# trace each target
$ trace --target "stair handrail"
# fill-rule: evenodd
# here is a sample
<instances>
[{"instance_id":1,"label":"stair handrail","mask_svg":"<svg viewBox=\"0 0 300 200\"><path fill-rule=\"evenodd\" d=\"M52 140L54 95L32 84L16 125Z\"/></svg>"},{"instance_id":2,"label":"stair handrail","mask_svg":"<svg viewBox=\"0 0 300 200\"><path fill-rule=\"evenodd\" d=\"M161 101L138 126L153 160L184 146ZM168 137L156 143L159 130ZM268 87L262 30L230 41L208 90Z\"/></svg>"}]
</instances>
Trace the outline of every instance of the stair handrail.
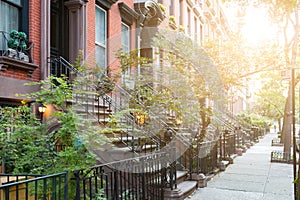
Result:
<instances>
[{"instance_id":1,"label":"stair handrail","mask_svg":"<svg viewBox=\"0 0 300 200\"><path fill-rule=\"evenodd\" d=\"M51 75L55 76L60 77L64 74L69 80L72 80L72 75L76 75L78 72L78 70L71 65L66 59L61 56L50 56L52 57L48 57L48 63L50 63L50 75ZM59 69L54 69L52 63L56 63L59 64ZM58 75L57 70L61 71L60 72ZM64 67L65 69L62 68Z\"/></svg>"},{"instance_id":2,"label":"stair handrail","mask_svg":"<svg viewBox=\"0 0 300 200\"><path fill-rule=\"evenodd\" d=\"M196 127L192 127L194 128L187 127L184 127L184 129L189 130L190 133L193 133L195 134L191 136L193 136L193 138L188 138L183 136L183 139L187 140L187 139L191 141L191 142L197 139L197 133L194 133L195 132L195 128L198 132L198 128L200 128L200 126ZM151 91L155 94L157 94L157 91L152 87L148 84L147 83L147 87L151 89ZM193 115L190 116L196 121L200 121ZM175 134L176 134L177 135L178 135L177 132L176 130Z\"/></svg>"},{"instance_id":3,"label":"stair handrail","mask_svg":"<svg viewBox=\"0 0 300 200\"><path fill-rule=\"evenodd\" d=\"M181 141L185 141L187 138L182 137L180 134L175 134L178 132L171 127L164 121L161 119L153 118L150 120L153 120L159 123L160 126L161 124L161 127L166 127L174 133L173 135L178 139L182 140ZM133 96L122 87L118 84L116 84L115 87L117 87L119 89L125 94L129 97L131 97ZM134 98L136 102L143 106L145 108L147 107L140 101L138 99ZM187 142L189 143L184 142L186 146L187 145L190 145L190 142ZM149 112L150 115L155 116L152 112ZM154 135L156 135L155 133Z\"/></svg>"},{"instance_id":4,"label":"stair handrail","mask_svg":"<svg viewBox=\"0 0 300 200\"><path fill-rule=\"evenodd\" d=\"M143 135L146 135L151 138L153 142L157 145L157 148L160 148L161 143L161 139L154 134L150 132L146 132L136 123L134 117L131 115L124 113L123 117L124 116L128 122L128 124L130 124L134 125L134 128L132 126L132 131L135 129L133 128L140 130L143 132ZM115 108L115 111L121 111L122 109L117 103L112 96L114 92L117 89L113 89L115 90L109 93L110 94L106 94L99 96L100 95L97 96L98 98L104 100L102 101L108 103L109 108L110 110L112 106L113 107ZM91 72L87 72L84 76L88 75L91 81L96 79L96 80L101 77L104 78L109 78L106 74L102 74L99 76L96 75ZM87 90L93 91L92 94L97 95L97 92L95 91L96 85L91 85L87 83L84 84L86 84ZM128 144L121 140L123 143L127 145L130 149L134 151L133 147L130 147ZM119 88L123 94L125 94L124 91L126 91ZM102 125L105 125L103 122ZM83 87L85 86L83 85L82 85Z\"/></svg>"}]
</instances>

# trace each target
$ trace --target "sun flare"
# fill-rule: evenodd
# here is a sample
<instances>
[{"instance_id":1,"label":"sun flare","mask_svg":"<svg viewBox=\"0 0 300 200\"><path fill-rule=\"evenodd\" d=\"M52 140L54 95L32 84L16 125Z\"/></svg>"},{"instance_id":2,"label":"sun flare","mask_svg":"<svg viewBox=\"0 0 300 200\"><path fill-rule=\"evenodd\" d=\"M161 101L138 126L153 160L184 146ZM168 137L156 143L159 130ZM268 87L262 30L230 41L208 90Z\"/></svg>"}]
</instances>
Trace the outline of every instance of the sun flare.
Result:
<instances>
[{"instance_id":1,"label":"sun flare","mask_svg":"<svg viewBox=\"0 0 300 200\"><path fill-rule=\"evenodd\" d=\"M268 41L275 39L276 33L275 26L271 24L267 15L267 11L265 9L261 8L255 8L251 7L247 9L247 13L245 17L244 24L244 25L241 30L243 36L246 41L252 44L255 44Z\"/></svg>"}]
</instances>

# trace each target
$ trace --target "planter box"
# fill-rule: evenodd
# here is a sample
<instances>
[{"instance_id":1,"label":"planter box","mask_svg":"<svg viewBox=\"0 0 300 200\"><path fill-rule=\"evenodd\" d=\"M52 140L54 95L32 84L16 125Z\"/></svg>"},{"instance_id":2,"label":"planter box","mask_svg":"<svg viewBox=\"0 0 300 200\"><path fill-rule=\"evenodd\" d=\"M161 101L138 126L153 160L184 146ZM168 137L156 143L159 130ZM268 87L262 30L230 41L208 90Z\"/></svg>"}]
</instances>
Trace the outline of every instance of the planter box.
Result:
<instances>
[{"instance_id":1,"label":"planter box","mask_svg":"<svg viewBox=\"0 0 300 200\"><path fill-rule=\"evenodd\" d=\"M236 153L238 156L242 156L243 152L243 149L241 148L236 148Z\"/></svg>"}]
</instances>

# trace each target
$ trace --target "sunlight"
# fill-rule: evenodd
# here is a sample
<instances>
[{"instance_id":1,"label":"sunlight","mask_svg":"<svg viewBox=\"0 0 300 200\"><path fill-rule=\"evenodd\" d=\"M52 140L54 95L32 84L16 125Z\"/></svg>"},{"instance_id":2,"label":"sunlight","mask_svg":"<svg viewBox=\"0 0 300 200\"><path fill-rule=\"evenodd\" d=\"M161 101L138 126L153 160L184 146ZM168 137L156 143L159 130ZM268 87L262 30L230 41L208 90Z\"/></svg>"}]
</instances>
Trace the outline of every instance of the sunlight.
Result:
<instances>
[{"instance_id":1,"label":"sunlight","mask_svg":"<svg viewBox=\"0 0 300 200\"><path fill-rule=\"evenodd\" d=\"M275 39L276 35L276 31L275 26L272 26L272 25L268 18L266 9L260 8L249 7L247 10L247 13L245 17L244 25L241 30L244 38L248 43L255 44L263 42L266 42Z\"/></svg>"}]
</instances>

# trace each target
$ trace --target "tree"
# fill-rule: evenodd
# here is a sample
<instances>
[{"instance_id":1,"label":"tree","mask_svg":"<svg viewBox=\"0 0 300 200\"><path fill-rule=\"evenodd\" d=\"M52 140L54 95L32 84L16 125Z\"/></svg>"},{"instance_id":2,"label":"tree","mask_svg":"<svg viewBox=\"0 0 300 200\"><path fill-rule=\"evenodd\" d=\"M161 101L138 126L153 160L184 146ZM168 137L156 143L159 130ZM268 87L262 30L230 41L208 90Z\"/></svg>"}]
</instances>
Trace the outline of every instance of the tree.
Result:
<instances>
[{"instance_id":1,"label":"tree","mask_svg":"<svg viewBox=\"0 0 300 200\"><path fill-rule=\"evenodd\" d=\"M89 141L89 137L99 134L92 126L85 126L83 130L84 125L80 118L71 108L67 106L67 101L73 98L73 88L65 78L49 77L49 80L43 80L39 82L31 83L31 85L41 85L40 91L25 95L26 99L34 99L39 103L43 103L49 105L53 105L55 110L51 116L50 122L42 123L33 115L32 108L25 104L24 106L13 108L9 107L5 107L0 110L1 115L0 136L1 145L2 149L1 153L1 157L7 158L5 160L9 161L9 170L15 173L23 173L46 174L54 173L69 170L71 171L89 166L96 161L85 145ZM51 122L51 120L59 122L60 128L55 132L48 132L47 128ZM60 152L55 151L55 142L58 138L66 148ZM93 142L102 145L106 140L99 140L99 136L93 138Z\"/></svg>"},{"instance_id":2,"label":"tree","mask_svg":"<svg viewBox=\"0 0 300 200\"><path fill-rule=\"evenodd\" d=\"M214 40L208 40L204 42L204 47L206 52L212 59L217 66L218 72L221 76L226 93L227 99L229 105L233 104L236 100L237 94L240 90L243 94L247 90L249 90L248 82L256 76L265 72L268 72L276 70L280 70L284 68L284 58L280 46L276 45L275 42L267 42L263 44L258 44L254 46L250 45L245 42L240 34L235 34L234 36L227 38L217 38Z\"/></svg>"},{"instance_id":3,"label":"tree","mask_svg":"<svg viewBox=\"0 0 300 200\"><path fill-rule=\"evenodd\" d=\"M285 90L285 89L282 84L282 81L280 81L280 78L277 73L277 75L268 73L268 80L266 76L264 79L266 80L263 85L261 89L256 93L257 98L254 104L252 111L263 116L277 121L279 125L279 131L281 131L281 120L284 116L284 107L286 99L287 98L283 95Z\"/></svg>"},{"instance_id":4,"label":"tree","mask_svg":"<svg viewBox=\"0 0 300 200\"><path fill-rule=\"evenodd\" d=\"M295 0L260 0L257 5L263 6L267 7L271 18L278 26L278 28L282 35L283 45L283 50L285 61L286 70L291 71L291 78L289 89L288 96L285 104L283 128L282 132L284 137L284 152L288 154L285 155L290 155L291 151L291 143L290 145L291 137L291 126L295 121L294 111L295 109L294 99L295 97L294 88L297 81L295 81L294 77L298 52L299 32L299 15L298 13L299 1ZM295 195L295 199L299 199L300 193L297 193L296 185L295 183L294 191ZM294 176L296 179L296 168L294 163ZM295 163L296 156L294 151L294 161ZM293 127L293 133L295 130ZM289 112L292 111L292 114ZM300 170L297 171L300 172Z\"/></svg>"},{"instance_id":5,"label":"tree","mask_svg":"<svg viewBox=\"0 0 300 200\"><path fill-rule=\"evenodd\" d=\"M262 0L261 2L268 6L270 15L274 22L282 26L282 30L280 30L282 33L284 44L284 50L286 66L286 70L292 70L292 76L294 76L294 70L296 66L297 55L298 50L299 34L299 18L297 6L298 6L298 2L295 0L282 1L282 0L271 1L267 0ZM293 115L289 115L290 111L294 110L293 105L294 94L293 89L296 83L296 82L291 81L290 84L288 96L286 103L284 114L283 132L284 136L285 145L284 146L284 152L291 152L290 148L291 134L291 125L293 122ZM289 35L292 31L292 36Z\"/></svg>"},{"instance_id":6,"label":"tree","mask_svg":"<svg viewBox=\"0 0 300 200\"><path fill-rule=\"evenodd\" d=\"M197 135L198 141L203 141L206 136L206 131L211 121L210 120L212 114L212 110L207 103L207 99L215 99L215 106L222 110L223 100L223 86L215 65L200 45L184 35L183 33L166 30L159 30L156 36L153 40L152 45L160 51L156 54L160 56L161 69L155 72L167 78L161 80L171 80L177 84L172 86L173 91L183 98L190 96L190 101L182 105L187 105L187 107L191 107L194 111L189 114L194 113L194 121L199 121L198 126L199 133ZM179 89L181 85L187 87L183 87L185 91Z\"/></svg>"}]
</instances>

